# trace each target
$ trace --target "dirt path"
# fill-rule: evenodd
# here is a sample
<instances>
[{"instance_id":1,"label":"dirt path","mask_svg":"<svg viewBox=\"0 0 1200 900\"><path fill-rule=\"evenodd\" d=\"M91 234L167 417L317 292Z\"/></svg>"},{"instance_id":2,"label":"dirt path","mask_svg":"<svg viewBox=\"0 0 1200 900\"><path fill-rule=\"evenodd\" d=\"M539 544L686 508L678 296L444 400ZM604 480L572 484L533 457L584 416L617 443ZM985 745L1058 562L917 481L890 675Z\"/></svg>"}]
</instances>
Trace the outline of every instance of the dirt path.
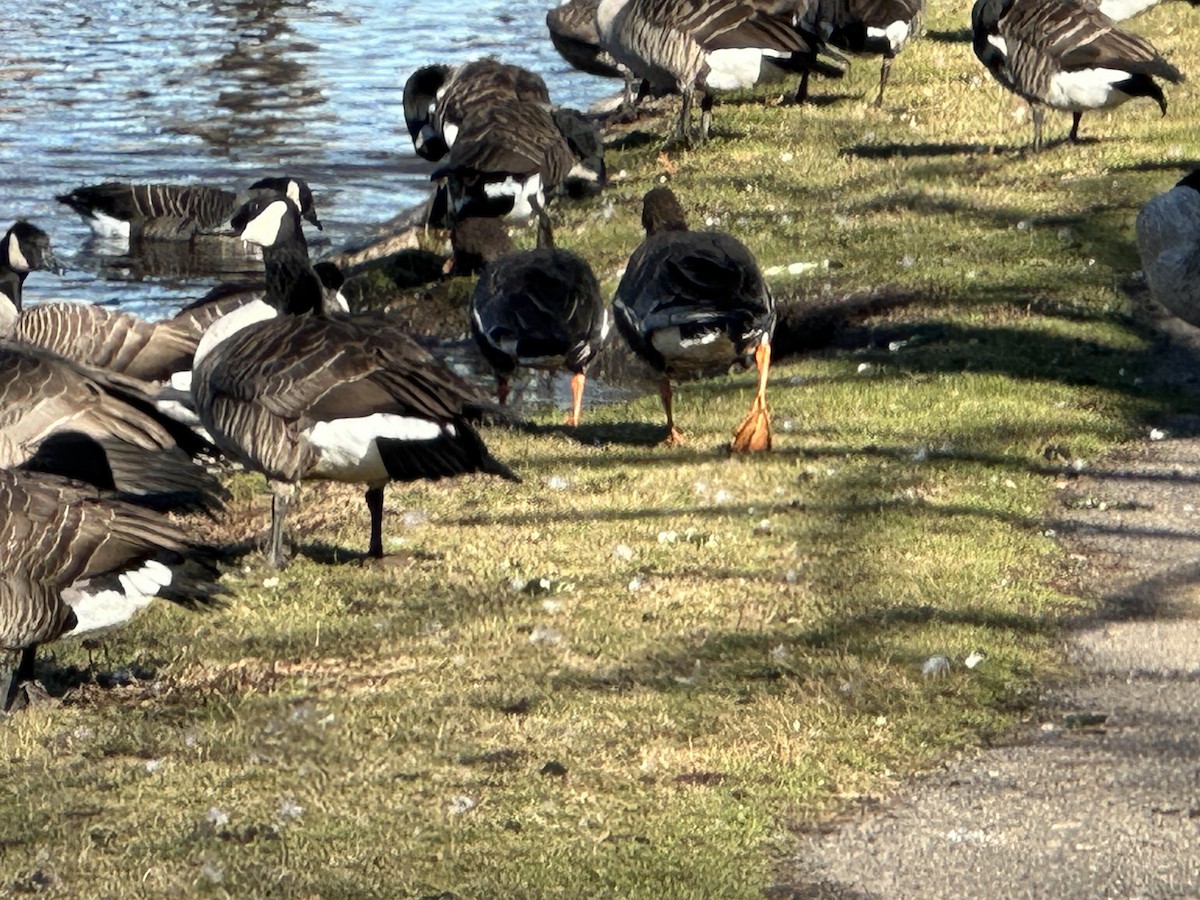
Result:
<instances>
[{"instance_id":1,"label":"dirt path","mask_svg":"<svg viewBox=\"0 0 1200 900\"><path fill-rule=\"evenodd\" d=\"M1102 601L1102 615L1070 634L1066 653L1080 666L1080 680L1049 693L1032 730L1007 746L971 753L916 781L883 803L867 804L826 832L805 837L771 898L1145 898L1200 897L1200 416L1181 416L1157 424L1162 433L1060 487L1060 504L1047 515L1066 546L1082 590ZM1192 383L1200 370L1194 351L1177 345L1162 354L1162 376L1178 383Z\"/></svg>"}]
</instances>

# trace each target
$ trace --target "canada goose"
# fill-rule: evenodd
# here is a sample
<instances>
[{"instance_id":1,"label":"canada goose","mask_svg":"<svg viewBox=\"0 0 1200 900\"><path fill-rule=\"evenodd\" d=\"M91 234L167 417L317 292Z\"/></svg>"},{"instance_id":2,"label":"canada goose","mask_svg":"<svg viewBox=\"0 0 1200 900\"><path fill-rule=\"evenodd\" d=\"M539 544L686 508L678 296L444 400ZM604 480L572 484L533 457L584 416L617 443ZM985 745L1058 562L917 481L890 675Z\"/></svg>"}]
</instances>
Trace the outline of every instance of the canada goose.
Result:
<instances>
[{"instance_id":1,"label":"canada goose","mask_svg":"<svg viewBox=\"0 0 1200 900\"><path fill-rule=\"evenodd\" d=\"M552 369L564 367L573 373L571 426L579 425L586 369L606 338L611 323L596 278L586 261L570 251L550 247L516 252L498 220L473 218L457 222L451 235L455 258L466 253L486 262L469 304L471 331L480 351L496 371L499 403L506 402L509 378L518 366Z\"/></svg>"},{"instance_id":2,"label":"canada goose","mask_svg":"<svg viewBox=\"0 0 1200 900\"><path fill-rule=\"evenodd\" d=\"M1138 15L1160 4L1164 0L1099 0L1098 5L1100 11L1114 21L1121 21ZM1200 0L1187 0L1194 6L1200 5Z\"/></svg>"},{"instance_id":3,"label":"canada goose","mask_svg":"<svg viewBox=\"0 0 1200 900\"><path fill-rule=\"evenodd\" d=\"M675 426L672 409L671 377L690 377L726 370L733 362L754 356L759 375L758 389L749 414L734 432L732 451L769 450L772 444L765 394L770 360L770 342L777 319L773 298L750 251L732 236L721 232L689 232L683 211L675 195L667 188L656 188L645 194L642 218L646 239L632 254L612 302L618 328L636 354L663 373L660 390L667 418L667 445L677 445L683 436Z\"/></svg>"},{"instance_id":4,"label":"canada goose","mask_svg":"<svg viewBox=\"0 0 1200 900\"><path fill-rule=\"evenodd\" d=\"M464 119L446 164L431 174L434 180L447 179L452 218L493 216L522 221L536 214L544 229L550 227L545 211L547 199L569 174L575 161L569 145L544 104L508 100L473 108Z\"/></svg>"},{"instance_id":5,"label":"canada goose","mask_svg":"<svg viewBox=\"0 0 1200 900\"><path fill-rule=\"evenodd\" d=\"M1001 84L1028 101L1033 109L1034 151L1041 150L1044 106L1071 111L1074 119L1068 140L1076 143L1082 111L1115 107L1134 97L1148 96L1156 101L1165 116L1168 105L1155 76L1179 84L1185 77L1157 53L1148 40L1121 30L1088 0L977 0L971 12L975 54Z\"/></svg>"},{"instance_id":6,"label":"canada goose","mask_svg":"<svg viewBox=\"0 0 1200 900\"><path fill-rule=\"evenodd\" d=\"M1136 237L1145 278L1153 298L1175 315L1196 326L1200 326L1200 169L1186 176L1173 188L1152 198L1139 212L1136 222Z\"/></svg>"},{"instance_id":7,"label":"canada goose","mask_svg":"<svg viewBox=\"0 0 1200 900\"><path fill-rule=\"evenodd\" d=\"M288 196L299 206L305 219L318 228L322 227L315 210L311 189L302 179L273 176L256 182L244 194L203 185L134 184L111 182L78 188L55 199L74 209L99 236L141 240L190 240L197 234L227 232L230 217L248 198L281 195Z\"/></svg>"},{"instance_id":8,"label":"canada goose","mask_svg":"<svg viewBox=\"0 0 1200 900\"><path fill-rule=\"evenodd\" d=\"M88 365L106 369L148 381L163 381L175 372L189 367L196 341L169 321L152 323L131 314L82 303L54 303L23 307L23 285L29 273L36 269L61 270L51 250L49 237L40 228L20 220L0 240L0 337L41 347Z\"/></svg>"},{"instance_id":9,"label":"canada goose","mask_svg":"<svg viewBox=\"0 0 1200 900\"><path fill-rule=\"evenodd\" d=\"M259 200L249 202L233 218L244 239L263 246L269 300L285 314L258 321L237 311L217 323L228 335L209 346L212 327L197 349L192 387L201 421L223 451L268 476L274 499L268 559L274 566L283 564L284 520L299 483L308 478L365 484L371 520L370 556L382 557L383 488L388 482L439 478L479 471L519 480L489 453L466 415L485 404L475 391L384 316L323 316L321 286L309 263L298 210L288 199Z\"/></svg>"},{"instance_id":10,"label":"canada goose","mask_svg":"<svg viewBox=\"0 0 1200 900\"><path fill-rule=\"evenodd\" d=\"M802 72L818 65L815 36L802 34L795 26L788 3L762 4L749 0L600 0L596 17L601 46L657 93L681 93L682 103L675 136L683 142L690 138L690 114L694 91L701 92L701 142L708 137L714 91L742 88L758 83L766 74L786 70Z\"/></svg>"},{"instance_id":11,"label":"canada goose","mask_svg":"<svg viewBox=\"0 0 1200 900\"><path fill-rule=\"evenodd\" d=\"M881 108L893 60L912 37L920 31L924 8L924 0L811 0L802 14L802 20L829 45L849 52L882 56L879 89L874 105Z\"/></svg>"},{"instance_id":12,"label":"canada goose","mask_svg":"<svg viewBox=\"0 0 1200 900\"><path fill-rule=\"evenodd\" d=\"M563 59L577 70L600 77L629 79L630 73L628 67L619 62L600 46L600 35L595 16L600 0L566 0L547 12L546 22L553 46Z\"/></svg>"},{"instance_id":13,"label":"canada goose","mask_svg":"<svg viewBox=\"0 0 1200 900\"><path fill-rule=\"evenodd\" d=\"M212 602L211 586L182 583L178 572L163 564L192 546L180 526L156 512L117 500L101 497L83 485L50 475L0 470L0 546L5 547L5 560L0 575L0 649L20 653L20 661L0 699L8 711L33 681L36 647L66 636L87 636L122 624L157 595L192 608Z\"/></svg>"},{"instance_id":14,"label":"canada goose","mask_svg":"<svg viewBox=\"0 0 1200 900\"><path fill-rule=\"evenodd\" d=\"M101 489L115 491L157 508L201 508L215 513L227 495L218 480L190 460L192 456L212 448L187 429L157 411L152 400L137 383L113 374L86 368L40 348L0 341L0 467L20 466L85 481Z\"/></svg>"},{"instance_id":15,"label":"canada goose","mask_svg":"<svg viewBox=\"0 0 1200 900\"><path fill-rule=\"evenodd\" d=\"M413 73L406 82L403 98L406 121L417 154L430 161L440 161L454 144L463 122L469 112L498 102L519 101L550 104L550 95L543 79L535 73L521 67L503 63L493 58L483 58L454 67L443 65L426 66Z\"/></svg>"}]
</instances>

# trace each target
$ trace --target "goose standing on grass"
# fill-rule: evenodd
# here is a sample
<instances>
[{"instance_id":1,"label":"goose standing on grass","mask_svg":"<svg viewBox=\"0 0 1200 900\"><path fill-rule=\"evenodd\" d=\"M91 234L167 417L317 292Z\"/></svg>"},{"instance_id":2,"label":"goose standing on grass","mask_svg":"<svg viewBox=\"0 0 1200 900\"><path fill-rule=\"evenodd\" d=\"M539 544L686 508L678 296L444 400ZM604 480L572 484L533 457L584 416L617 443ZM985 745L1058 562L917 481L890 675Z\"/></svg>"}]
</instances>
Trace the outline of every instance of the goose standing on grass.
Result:
<instances>
[{"instance_id":1,"label":"goose standing on grass","mask_svg":"<svg viewBox=\"0 0 1200 900\"><path fill-rule=\"evenodd\" d=\"M157 596L193 608L214 603L212 584L193 583L171 566L193 546L180 526L156 512L118 500L102 498L83 485L49 475L0 470L0 545L5 551L4 565L0 571L0 649L20 653L20 660L0 698L5 711L37 694L32 689L36 647L66 636L85 637L120 625Z\"/></svg>"},{"instance_id":2,"label":"goose standing on grass","mask_svg":"<svg viewBox=\"0 0 1200 900\"><path fill-rule=\"evenodd\" d=\"M174 373L189 368L197 340L170 321L149 322L135 315L84 303L52 303L24 307L23 286L30 272L39 269L61 272L62 268L52 251L49 238L40 228L21 220L11 227L0 242L0 337L41 347L86 365L106 369L146 381L164 381Z\"/></svg>"},{"instance_id":3,"label":"goose standing on grass","mask_svg":"<svg viewBox=\"0 0 1200 900\"><path fill-rule=\"evenodd\" d=\"M799 32L787 3L770 5L747 0L600 0L596 18L601 46L658 94L675 92L683 97L676 129L677 140L690 141L690 117L694 93L701 93L701 141L708 139L714 90L730 90L752 86L767 76L783 71L805 72L818 65L816 37Z\"/></svg>"},{"instance_id":4,"label":"goose standing on grass","mask_svg":"<svg viewBox=\"0 0 1200 900\"><path fill-rule=\"evenodd\" d=\"M1200 326L1200 169L1186 176L1172 189L1154 197L1141 209L1136 221L1137 244L1147 284L1155 300L1175 315L1195 326Z\"/></svg>"},{"instance_id":5,"label":"goose standing on grass","mask_svg":"<svg viewBox=\"0 0 1200 900\"><path fill-rule=\"evenodd\" d=\"M877 109L881 107L893 60L914 36L920 32L925 0L812 0L802 4L801 21L831 46L853 53L880 55L882 59L878 94L874 102Z\"/></svg>"},{"instance_id":6,"label":"goose standing on grass","mask_svg":"<svg viewBox=\"0 0 1200 900\"><path fill-rule=\"evenodd\" d=\"M247 200L255 197L281 195L289 197L301 210L304 218L320 230L322 226L317 216L311 190L304 180L287 177L270 177L252 184L246 192L238 193L205 185L141 184L110 182L78 188L55 199L76 211L99 237L123 238L131 242L146 240L189 241L198 234L228 232L230 216Z\"/></svg>"},{"instance_id":7,"label":"goose standing on grass","mask_svg":"<svg viewBox=\"0 0 1200 900\"><path fill-rule=\"evenodd\" d=\"M1162 57L1147 40L1121 30L1088 0L977 0L971 12L975 54L1001 84L1028 101L1033 109L1034 151L1041 150L1044 106L1073 112L1069 141L1077 143L1080 119L1083 111L1112 108L1134 97L1154 98L1165 116L1168 104L1155 77L1179 84L1185 77Z\"/></svg>"},{"instance_id":8,"label":"goose standing on grass","mask_svg":"<svg viewBox=\"0 0 1200 900\"><path fill-rule=\"evenodd\" d=\"M750 412L735 431L731 449L736 452L770 450L771 436L766 391L770 360L770 343L776 323L775 303L751 252L732 236L721 232L689 232L680 203L668 188L657 188L645 194L642 218L647 237L631 256L614 298L613 308L619 330L636 353L662 374L660 391L667 418L667 445L677 445L683 440L673 418L671 379L727 371L732 362L754 358L758 371L758 386Z\"/></svg>"},{"instance_id":9,"label":"goose standing on grass","mask_svg":"<svg viewBox=\"0 0 1200 900\"><path fill-rule=\"evenodd\" d=\"M572 410L569 421L572 426L579 425L587 366L598 352L611 326L597 280L586 261L570 251L549 247L517 252L497 219L471 218L457 222L451 236L455 260L469 255L485 265L470 302L469 313L472 333L477 345L496 373L500 404L506 403L509 376L520 366L548 369L566 368L571 374Z\"/></svg>"},{"instance_id":10,"label":"goose standing on grass","mask_svg":"<svg viewBox=\"0 0 1200 900\"><path fill-rule=\"evenodd\" d=\"M1114 21L1121 21L1138 15L1162 3L1164 0L1099 0L1098 5L1100 11ZM1187 0L1193 6L1200 6L1200 0Z\"/></svg>"},{"instance_id":11,"label":"goose standing on grass","mask_svg":"<svg viewBox=\"0 0 1200 900\"><path fill-rule=\"evenodd\" d=\"M197 350L192 389L201 421L223 452L266 475L273 492L272 523L267 555L271 565L284 564L284 522L300 481L318 479L367 484L366 501L371 516L370 556L381 557L384 486L390 481L434 480L479 471L520 480L490 454L468 418L488 405L476 392L384 316L327 316L322 313L323 289L309 262L297 207L288 199L256 199L233 217L243 239L263 246L268 298L283 314L263 320L239 311L220 320L221 337L211 328Z\"/></svg>"},{"instance_id":12,"label":"goose standing on grass","mask_svg":"<svg viewBox=\"0 0 1200 900\"><path fill-rule=\"evenodd\" d=\"M217 479L191 460L198 454L214 449L186 428L159 412L138 384L115 375L85 368L39 348L0 341L0 467L22 467L81 480L104 490L115 491L142 504L164 509L200 509L216 513L227 494Z\"/></svg>"},{"instance_id":13,"label":"goose standing on grass","mask_svg":"<svg viewBox=\"0 0 1200 900\"><path fill-rule=\"evenodd\" d=\"M622 79L624 83L621 108L628 110L635 105L633 86L634 77L629 68L615 59L601 46L596 17L599 0L566 0L547 12L546 25L553 45L561 57L576 70L599 77Z\"/></svg>"}]
</instances>

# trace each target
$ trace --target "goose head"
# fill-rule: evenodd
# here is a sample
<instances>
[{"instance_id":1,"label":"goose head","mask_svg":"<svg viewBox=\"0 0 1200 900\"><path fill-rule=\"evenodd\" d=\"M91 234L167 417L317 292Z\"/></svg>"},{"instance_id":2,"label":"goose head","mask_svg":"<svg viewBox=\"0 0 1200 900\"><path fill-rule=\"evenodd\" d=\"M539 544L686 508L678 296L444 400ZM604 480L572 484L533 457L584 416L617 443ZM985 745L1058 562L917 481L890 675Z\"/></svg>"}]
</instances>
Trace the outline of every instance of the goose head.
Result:
<instances>
[{"instance_id":1,"label":"goose head","mask_svg":"<svg viewBox=\"0 0 1200 900\"><path fill-rule=\"evenodd\" d=\"M642 223L648 237L661 232L672 231L684 231L688 230L685 214L678 200L669 188L661 187L647 192L643 200Z\"/></svg>"},{"instance_id":2,"label":"goose head","mask_svg":"<svg viewBox=\"0 0 1200 900\"><path fill-rule=\"evenodd\" d=\"M313 194L306 182L301 179L288 177L273 177L263 179L250 186L250 197L263 197L267 198L284 197L292 201L298 209L301 216L319 230L323 230L323 226L316 214Z\"/></svg>"},{"instance_id":3,"label":"goose head","mask_svg":"<svg viewBox=\"0 0 1200 900\"><path fill-rule=\"evenodd\" d=\"M63 274L65 268L53 253L49 237L43 230L24 220L19 220L8 231L0 242L0 265L5 265L14 271L23 275L38 269L51 271L56 274Z\"/></svg>"},{"instance_id":4,"label":"goose head","mask_svg":"<svg viewBox=\"0 0 1200 900\"><path fill-rule=\"evenodd\" d=\"M438 94L450 75L451 67L444 65L429 65L416 70L406 81L403 93L403 108L407 127L418 155L430 161L441 160L448 152L448 146L436 127L434 120Z\"/></svg>"},{"instance_id":5,"label":"goose head","mask_svg":"<svg viewBox=\"0 0 1200 900\"><path fill-rule=\"evenodd\" d=\"M295 241L303 242L299 210L294 202L285 197L258 197L247 202L235 212L231 220L231 225L244 241L267 248L282 246Z\"/></svg>"}]
</instances>

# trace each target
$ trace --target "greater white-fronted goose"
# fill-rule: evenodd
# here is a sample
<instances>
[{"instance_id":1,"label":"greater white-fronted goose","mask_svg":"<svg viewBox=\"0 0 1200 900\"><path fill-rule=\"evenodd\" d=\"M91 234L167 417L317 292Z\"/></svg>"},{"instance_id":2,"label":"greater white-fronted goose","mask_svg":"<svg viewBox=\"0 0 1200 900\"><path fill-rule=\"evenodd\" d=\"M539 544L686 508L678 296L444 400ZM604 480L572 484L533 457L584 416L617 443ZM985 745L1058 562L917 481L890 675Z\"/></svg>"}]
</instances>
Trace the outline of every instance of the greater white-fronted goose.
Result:
<instances>
[{"instance_id":1,"label":"greater white-fronted goose","mask_svg":"<svg viewBox=\"0 0 1200 900\"><path fill-rule=\"evenodd\" d=\"M310 478L367 484L366 499L371 518L370 556L382 556L383 487L390 481L435 479L479 471L517 480L515 475L490 455L467 415L487 404L478 393L383 316L323 316L322 287L309 262L297 208L289 200L253 200L234 217L244 239L263 246L269 300L285 314L256 322L238 321L240 310L216 323L231 332L210 347L211 328L197 350L192 387L200 420L222 450L268 477L274 497L268 560L276 566L284 562L284 520L300 481Z\"/></svg>"},{"instance_id":2,"label":"greater white-fronted goose","mask_svg":"<svg viewBox=\"0 0 1200 900\"><path fill-rule=\"evenodd\" d=\"M914 36L920 32L925 0L808 0L801 3L801 21L831 46L854 53L878 55L882 57L879 87L874 106L881 107L893 60Z\"/></svg>"},{"instance_id":3,"label":"greater white-fronted goose","mask_svg":"<svg viewBox=\"0 0 1200 900\"><path fill-rule=\"evenodd\" d=\"M1185 77L1161 56L1146 39L1121 30L1089 0L977 0L972 11L974 53L1000 83L1029 102L1033 110L1034 150L1041 150L1044 106L1072 112L1073 122L1068 140L1076 143L1082 112L1115 107L1134 97L1154 98L1165 116L1168 103L1155 77L1179 84Z\"/></svg>"},{"instance_id":4,"label":"greater white-fronted goose","mask_svg":"<svg viewBox=\"0 0 1200 900\"><path fill-rule=\"evenodd\" d=\"M312 191L304 180L287 177L271 177L257 181L242 193L200 184L134 184L113 182L81 187L55 198L77 212L100 237L127 238L130 242L162 240L187 241L202 233L228 232L230 216L248 199L261 196L285 195L299 206L305 219L318 228L322 228L314 206Z\"/></svg>"},{"instance_id":5,"label":"greater white-fronted goose","mask_svg":"<svg viewBox=\"0 0 1200 900\"><path fill-rule=\"evenodd\" d=\"M766 391L770 359L770 342L776 323L775 303L753 256L743 244L724 232L690 232L681 206L669 188L657 188L645 194L642 218L647 237L632 255L614 296L613 308L619 330L636 353L662 374L661 395L667 418L667 443L672 446L683 440L673 418L671 380L727 371L732 362L754 358L759 374L758 389L749 413L735 431L731 449L738 452L771 449L771 437Z\"/></svg>"},{"instance_id":6,"label":"greater white-fronted goose","mask_svg":"<svg viewBox=\"0 0 1200 900\"><path fill-rule=\"evenodd\" d=\"M157 508L201 508L215 513L227 494L217 479L191 460L195 455L213 448L189 430L161 413L138 383L110 373L89 369L40 348L0 341L0 467L23 467L85 481L101 489L115 491Z\"/></svg>"},{"instance_id":7,"label":"greater white-fronted goose","mask_svg":"<svg viewBox=\"0 0 1200 900\"><path fill-rule=\"evenodd\" d=\"M60 270L46 233L28 222L20 221L11 227L0 242L0 337L44 348L83 364L116 372L147 381L165 381L175 372L188 369L196 340L170 321L150 322L132 314L83 303L53 303L24 307L23 285L30 272L37 269Z\"/></svg>"},{"instance_id":8,"label":"greater white-fronted goose","mask_svg":"<svg viewBox=\"0 0 1200 900\"><path fill-rule=\"evenodd\" d=\"M0 545L5 551L4 565L0 569L0 649L20 653L20 660L0 698L9 710L33 679L36 647L66 636L85 637L120 625L157 596L188 606L199 606L211 602L210 585L185 584L171 564L192 545L179 524L143 507L104 497L82 484L39 473L24 473L0 469Z\"/></svg>"},{"instance_id":9,"label":"greater white-fronted goose","mask_svg":"<svg viewBox=\"0 0 1200 900\"><path fill-rule=\"evenodd\" d=\"M685 142L690 139L690 115L694 92L701 93L701 141L708 138L714 91L746 88L783 71L805 72L820 64L817 58L819 47L814 35L802 34L796 24L792 3L759 3L752 0L600 0L596 18L601 46L658 94L676 92L683 96L675 137Z\"/></svg>"},{"instance_id":10,"label":"greater white-fronted goose","mask_svg":"<svg viewBox=\"0 0 1200 900\"><path fill-rule=\"evenodd\" d=\"M518 367L549 369L565 368L572 373L572 426L579 424L587 367L601 347L611 325L596 278L587 262L570 251L550 247L516 252L497 219L471 218L457 222L451 236L456 259L465 255L482 260L484 267L469 304L470 329L481 352L496 372L500 403L507 400L509 378Z\"/></svg>"},{"instance_id":11,"label":"greater white-fronted goose","mask_svg":"<svg viewBox=\"0 0 1200 900\"><path fill-rule=\"evenodd\" d=\"M1152 198L1140 211L1136 221L1136 238L1146 281L1154 299L1175 315L1196 326L1200 326L1200 170L1189 174L1171 189Z\"/></svg>"}]
</instances>

